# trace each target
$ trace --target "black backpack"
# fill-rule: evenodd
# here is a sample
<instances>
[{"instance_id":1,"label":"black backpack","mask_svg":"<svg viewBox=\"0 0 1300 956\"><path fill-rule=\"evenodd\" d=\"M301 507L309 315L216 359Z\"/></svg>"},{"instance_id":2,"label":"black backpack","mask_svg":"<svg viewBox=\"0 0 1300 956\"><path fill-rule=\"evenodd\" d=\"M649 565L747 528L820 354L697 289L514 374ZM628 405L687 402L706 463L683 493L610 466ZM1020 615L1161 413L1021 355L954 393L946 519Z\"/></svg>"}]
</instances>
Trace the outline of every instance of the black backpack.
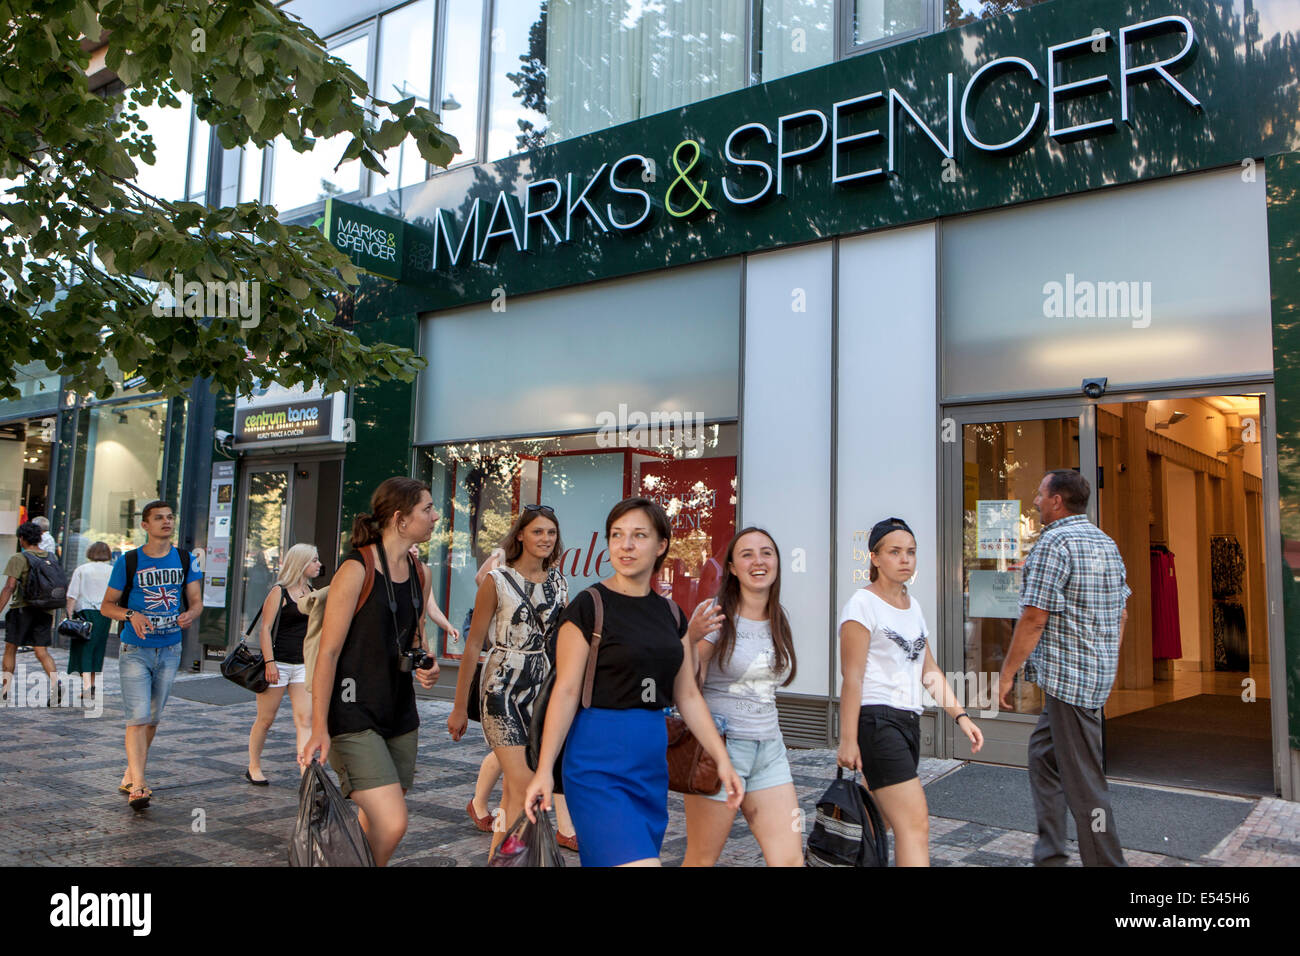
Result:
<instances>
[{"instance_id":1,"label":"black backpack","mask_svg":"<svg viewBox=\"0 0 1300 956\"><path fill-rule=\"evenodd\" d=\"M51 557L42 558L30 551L22 551L28 563L28 571L24 583L24 602L27 607L52 610L66 607L69 581L67 574L62 565Z\"/></svg>"},{"instance_id":2,"label":"black backpack","mask_svg":"<svg viewBox=\"0 0 1300 956\"><path fill-rule=\"evenodd\" d=\"M836 779L817 803L815 824L807 842L805 865L811 867L888 867L889 842L882 817L871 795L856 779L844 780L843 769L839 767Z\"/></svg>"},{"instance_id":3,"label":"black backpack","mask_svg":"<svg viewBox=\"0 0 1300 956\"><path fill-rule=\"evenodd\" d=\"M140 549L136 548L126 552L123 556L125 563L125 584L118 601L118 606L127 607L128 597L132 589L138 566L138 558ZM189 551L173 547L178 553L181 561L182 579L180 590L180 607L181 613L189 609L186 580L191 569L191 557Z\"/></svg>"}]
</instances>

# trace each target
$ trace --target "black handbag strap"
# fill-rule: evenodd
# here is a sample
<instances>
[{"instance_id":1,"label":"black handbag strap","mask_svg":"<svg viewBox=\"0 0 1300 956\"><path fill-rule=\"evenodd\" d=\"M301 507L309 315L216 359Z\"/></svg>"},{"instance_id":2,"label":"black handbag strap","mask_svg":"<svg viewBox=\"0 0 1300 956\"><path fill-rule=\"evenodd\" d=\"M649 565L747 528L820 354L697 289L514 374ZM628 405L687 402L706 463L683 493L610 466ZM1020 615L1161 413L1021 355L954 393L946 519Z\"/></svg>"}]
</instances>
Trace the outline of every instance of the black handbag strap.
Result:
<instances>
[{"instance_id":1,"label":"black handbag strap","mask_svg":"<svg viewBox=\"0 0 1300 956\"><path fill-rule=\"evenodd\" d=\"M275 654L275 646L281 614L288 599L287 590L284 586L278 584L273 586L281 588L281 598L272 626L272 653ZM251 634L261 616L264 604L258 610L240 642L243 643Z\"/></svg>"}]
</instances>

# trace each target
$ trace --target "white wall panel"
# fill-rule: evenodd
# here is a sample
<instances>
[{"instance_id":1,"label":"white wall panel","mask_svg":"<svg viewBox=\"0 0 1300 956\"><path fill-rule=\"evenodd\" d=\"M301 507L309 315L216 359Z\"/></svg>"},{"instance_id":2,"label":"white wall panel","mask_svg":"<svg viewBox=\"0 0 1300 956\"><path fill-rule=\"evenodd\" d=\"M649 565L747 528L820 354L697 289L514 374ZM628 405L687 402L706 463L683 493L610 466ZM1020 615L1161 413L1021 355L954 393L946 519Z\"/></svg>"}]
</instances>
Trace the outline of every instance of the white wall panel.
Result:
<instances>
[{"instance_id":1,"label":"white wall panel","mask_svg":"<svg viewBox=\"0 0 1300 956\"><path fill-rule=\"evenodd\" d=\"M741 449L740 524L761 526L771 533L782 551L781 598L792 623L799 675L786 692L824 696L829 691L828 646L831 629L829 598L831 408L832 246L830 242L748 257L746 267L744 365ZM805 570L791 570L800 551Z\"/></svg>"},{"instance_id":2,"label":"white wall panel","mask_svg":"<svg viewBox=\"0 0 1300 956\"><path fill-rule=\"evenodd\" d=\"M937 458L939 437L936 344L936 241L933 223L846 240L840 245L839 282L836 608L842 608L854 589L867 583L866 534L876 522L888 517L902 517L915 532L918 549L917 576L910 593L921 602L939 664L949 669L939 652L938 611L939 561L937 519L938 483ZM838 693L838 657L834 683Z\"/></svg>"}]
</instances>

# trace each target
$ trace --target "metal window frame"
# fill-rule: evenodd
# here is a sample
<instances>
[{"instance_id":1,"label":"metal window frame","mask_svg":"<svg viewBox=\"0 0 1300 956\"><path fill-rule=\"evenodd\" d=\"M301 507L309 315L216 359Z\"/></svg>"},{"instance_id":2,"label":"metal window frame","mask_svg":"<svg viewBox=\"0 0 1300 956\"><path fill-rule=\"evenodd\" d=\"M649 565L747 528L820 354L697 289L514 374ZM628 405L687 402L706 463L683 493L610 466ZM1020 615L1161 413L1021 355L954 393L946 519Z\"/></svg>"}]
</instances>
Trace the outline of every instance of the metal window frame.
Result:
<instances>
[{"instance_id":1,"label":"metal window frame","mask_svg":"<svg viewBox=\"0 0 1300 956\"><path fill-rule=\"evenodd\" d=\"M863 43L855 43L853 29L853 9L852 0L838 0L835 60L839 61L860 54L875 51L930 35L940 31L936 24L942 22L941 0L919 0L922 12L922 24L916 30Z\"/></svg>"}]
</instances>

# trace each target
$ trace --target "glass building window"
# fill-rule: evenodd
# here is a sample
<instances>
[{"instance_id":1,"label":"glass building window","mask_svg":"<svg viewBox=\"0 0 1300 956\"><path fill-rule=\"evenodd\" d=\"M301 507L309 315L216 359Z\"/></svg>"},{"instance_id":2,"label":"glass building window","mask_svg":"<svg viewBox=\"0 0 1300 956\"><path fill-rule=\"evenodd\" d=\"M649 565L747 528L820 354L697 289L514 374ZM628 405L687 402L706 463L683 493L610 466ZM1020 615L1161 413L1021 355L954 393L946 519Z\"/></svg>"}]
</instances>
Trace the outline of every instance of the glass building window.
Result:
<instances>
[{"instance_id":1,"label":"glass building window","mask_svg":"<svg viewBox=\"0 0 1300 956\"><path fill-rule=\"evenodd\" d=\"M746 12L744 3L716 3L709 0L668 0L662 3L629 5L619 0L498 0L491 40L492 60L487 159L492 160L737 90L746 83Z\"/></svg>"},{"instance_id":2,"label":"glass building window","mask_svg":"<svg viewBox=\"0 0 1300 956\"><path fill-rule=\"evenodd\" d=\"M673 536L667 559L654 585L689 614L699 601L717 592L726 548L736 528L736 425L711 423L698 430L646 432L635 447L613 447L606 437L594 434L444 445L423 448L419 457L419 478L429 481L440 518L429 546L434 599L462 634L454 643L443 634L437 645L439 656L457 658L462 654L476 592L474 578L477 568L500 542L523 504L542 503L556 509L563 547L561 567L571 596L611 574L604 537L604 523L610 507L629 495L645 495L662 504L671 516Z\"/></svg>"},{"instance_id":3,"label":"glass building window","mask_svg":"<svg viewBox=\"0 0 1300 956\"><path fill-rule=\"evenodd\" d=\"M924 32L929 28L931 0L851 0L850 6L851 20L850 43L855 48L888 42Z\"/></svg>"},{"instance_id":4,"label":"glass building window","mask_svg":"<svg viewBox=\"0 0 1300 956\"><path fill-rule=\"evenodd\" d=\"M332 196L341 196L359 193L363 185L363 168L360 162L348 162L334 170L351 138L351 134L345 133L331 137L318 139L309 151L296 152L283 137L277 138L272 155L272 188L268 201L282 212L305 206ZM366 33L330 48L329 52L342 60L364 80L368 77L371 37Z\"/></svg>"},{"instance_id":5,"label":"glass building window","mask_svg":"<svg viewBox=\"0 0 1300 956\"><path fill-rule=\"evenodd\" d=\"M262 177L264 161L264 151L250 146L246 146L241 149L240 169L237 201L241 203L258 201L261 197Z\"/></svg>"},{"instance_id":6,"label":"glass building window","mask_svg":"<svg viewBox=\"0 0 1300 956\"><path fill-rule=\"evenodd\" d=\"M168 401L159 397L134 402L85 407L79 414L72 488L70 493L68 549L81 553L94 541L105 541L116 554L144 543L145 536L140 524L143 505L164 496L164 446L167 433Z\"/></svg>"},{"instance_id":7,"label":"glass building window","mask_svg":"<svg viewBox=\"0 0 1300 956\"><path fill-rule=\"evenodd\" d=\"M835 57L835 0L756 0L755 9L758 19L755 32L759 45L756 75L759 82L765 82L832 62Z\"/></svg>"},{"instance_id":8,"label":"glass building window","mask_svg":"<svg viewBox=\"0 0 1300 956\"><path fill-rule=\"evenodd\" d=\"M977 21L1016 12L1036 6L1047 0L943 0L943 28L947 29L964 26Z\"/></svg>"},{"instance_id":9,"label":"glass building window","mask_svg":"<svg viewBox=\"0 0 1300 956\"><path fill-rule=\"evenodd\" d=\"M458 139L461 151L455 158L454 163L472 162L478 158L483 22L483 0L445 0L446 20L442 51L440 102L438 112L443 129Z\"/></svg>"},{"instance_id":10,"label":"glass building window","mask_svg":"<svg viewBox=\"0 0 1300 956\"><path fill-rule=\"evenodd\" d=\"M181 103L180 107L161 106L158 102L137 108L140 119L147 127L144 131L153 139L155 163L150 165L137 158L135 162L138 172L134 182L143 191L162 200L182 200L189 196L191 189L187 174L190 169L190 149L195 138L191 126L193 119L191 99L188 93L181 92L176 94ZM204 175L198 183L198 190L201 194L206 185L206 153L202 167ZM206 123L199 123L203 128L201 137L205 152L209 128Z\"/></svg>"},{"instance_id":11,"label":"glass building window","mask_svg":"<svg viewBox=\"0 0 1300 956\"><path fill-rule=\"evenodd\" d=\"M380 19L378 43L378 77L372 88L374 98L395 102L414 96L417 107L431 108L431 95L435 5L433 0L418 0ZM380 160L388 171L388 176L374 175L371 193L378 194L422 182L427 178L427 165L412 139L408 138L391 150Z\"/></svg>"}]
</instances>

